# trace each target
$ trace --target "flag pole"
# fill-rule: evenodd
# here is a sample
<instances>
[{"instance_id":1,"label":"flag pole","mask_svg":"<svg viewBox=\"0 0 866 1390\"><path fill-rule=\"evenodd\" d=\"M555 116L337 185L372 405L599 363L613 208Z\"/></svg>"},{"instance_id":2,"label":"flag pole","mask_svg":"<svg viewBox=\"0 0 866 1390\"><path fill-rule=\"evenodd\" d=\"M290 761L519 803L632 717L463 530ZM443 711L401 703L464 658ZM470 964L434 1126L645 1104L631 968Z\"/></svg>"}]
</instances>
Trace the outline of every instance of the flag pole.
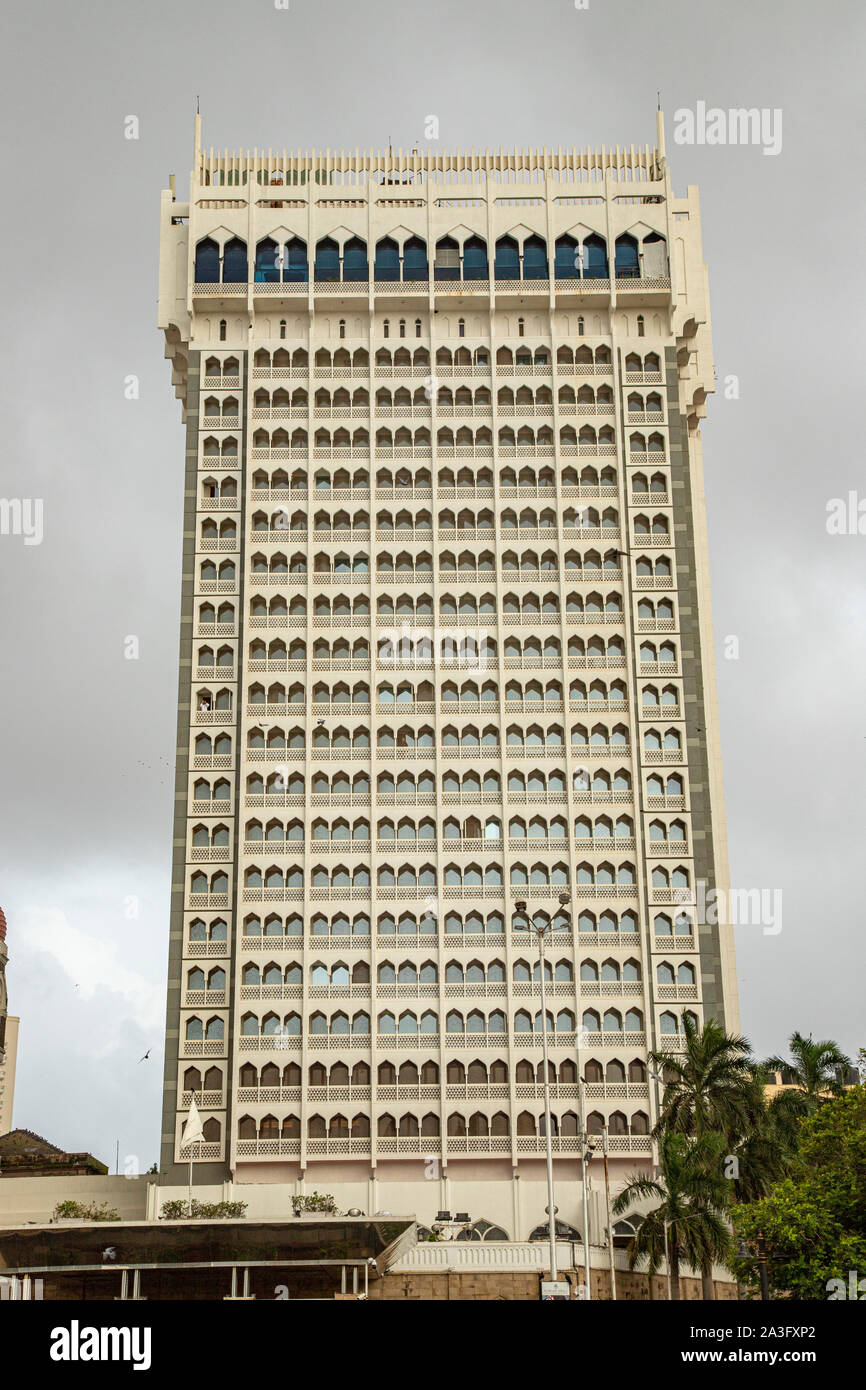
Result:
<instances>
[{"instance_id":1,"label":"flag pole","mask_svg":"<svg viewBox=\"0 0 866 1390\"><path fill-rule=\"evenodd\" d=\"M205 1138L195 1099L196 1092L192 1090L189 1110L181 1138L181 1147L188 1146L189 1150L188 1201L187 1216L192 1217L193 1193L193 1165L195 1152L194 1145L199 1143L198 1156L201 1156L201 1142Z\"/></svg>"}]
</instances>

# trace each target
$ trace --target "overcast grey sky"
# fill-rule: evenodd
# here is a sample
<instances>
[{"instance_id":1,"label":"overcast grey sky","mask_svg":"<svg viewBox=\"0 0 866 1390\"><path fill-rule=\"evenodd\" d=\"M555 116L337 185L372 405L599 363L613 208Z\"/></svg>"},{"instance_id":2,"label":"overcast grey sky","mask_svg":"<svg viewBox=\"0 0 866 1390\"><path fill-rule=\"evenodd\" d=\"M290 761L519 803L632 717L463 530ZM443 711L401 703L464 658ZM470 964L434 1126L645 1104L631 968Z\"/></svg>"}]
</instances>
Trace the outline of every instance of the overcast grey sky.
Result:
<instances>
[{"instance_id":1,"label":"overcast grey sky","mask_svg":"<svg viewBox=\"0 0 866 1390\"><path fill-rule=\"evenodd\" d=\"M200 93L206 146L316 148L423 144L425 116L439 116L441 147L653 143L657 89L661 90L675 190L700 185L718 378L739 377L740 400L713 399L703 428L732 882L784 891L783 931L770 937L751 927L737 934L743 1028L761 1054L782 1049L792 1029L835 1038L852 1053L866 1042L863 1009L864 568L866 536L828 536L826 502L866 488L859 427L863 262L854 245L863 228L862 128L865 13L861 4L690 0L594 0L582 11L571 0L345 3L201 0L15 4L6 5L2 91L4 118L3 319L4 456L1 496L44 499L44 542L1 536L3 866L0 899L9 920L9 1005L22 1019L15 1123L113 1163L115 1140L146 1167L157 1157L170 876L184 438L156 323L159 192L174 171L182 197L191 163L195 95ZM697 104L782 108L784 142L777 158L750 147L675 146L672 113ZM124 376L140 376L140 400L124 400ZM140 638L141 660L124 660L124 637ZM140 140L124 139L124 117L139 116ZM739 637L739 660L723 658L725 636Z\"/></svg>"}]
</instances>

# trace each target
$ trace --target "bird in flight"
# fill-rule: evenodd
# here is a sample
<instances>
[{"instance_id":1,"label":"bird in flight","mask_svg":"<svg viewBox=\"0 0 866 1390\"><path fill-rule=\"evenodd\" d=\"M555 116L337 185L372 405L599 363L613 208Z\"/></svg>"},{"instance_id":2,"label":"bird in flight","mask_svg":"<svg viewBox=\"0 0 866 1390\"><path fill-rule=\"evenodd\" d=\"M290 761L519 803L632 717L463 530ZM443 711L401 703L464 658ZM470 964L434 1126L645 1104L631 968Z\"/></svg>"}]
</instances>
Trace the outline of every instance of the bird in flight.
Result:
<instances>
[{"instance_id":1,"label":"bird in flight","mask_svg":"<svg viewBox=\"0 0 866 1390\"><path fill-rule=\"evenodd\" d=\"M151 1049L149 1048L142 1058L139 1059L139 1062L149 1059Z\"/></svg>"}]
</instances>

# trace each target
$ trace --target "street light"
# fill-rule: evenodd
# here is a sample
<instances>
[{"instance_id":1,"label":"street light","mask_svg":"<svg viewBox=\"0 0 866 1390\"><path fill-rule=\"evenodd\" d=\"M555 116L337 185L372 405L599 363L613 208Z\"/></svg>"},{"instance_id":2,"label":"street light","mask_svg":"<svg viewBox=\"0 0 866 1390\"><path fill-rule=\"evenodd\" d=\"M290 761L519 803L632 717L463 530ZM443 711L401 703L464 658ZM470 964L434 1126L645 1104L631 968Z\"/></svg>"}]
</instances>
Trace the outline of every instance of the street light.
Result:
<instances>
[{"instance_id":1,"label":"street light","mask_svg":"<svg viewBox=\"0 0 866 1390\"><path fill-rule=\"evenodd\" d=\"M672 1301L671 1266L671 1260L669 1238L670 1221L665 1217L663 1221L664 1231L664 1252L665 1256L667 1300ZM656 1094L659 1111L662 1105L658 1100L658 1086L667 1085L663 1072L648 1067L648 1074L656 1083ZM656 1173L661 1170L657 1166Z\"/></svg>"},{"instance_id":2,"label":"street light","mask_svg":"<svg viewBox=\"0 0 866 1390\"><path fill-rule=\"evenodd\" d=\"M582 1195L583 1229L584 1259L584 1298L590 1301L591 1295L590 1254L587 1179L587 1168L590 1155L594 1151L597 1142L594 1136L589 1136L586 1131L585 1082L584 1077L579 1077L579 1095Z\"/></svg>"},{"instance_id":3,"label":"street light","mask_svg":"<svg viewBox=\"0 0 866 1390\"><path fill-rule=\"evenodd\" d=\"M602 1149L604 1170L605 1190L606 1216L608 1241L611 1294L611 1300L615 1302L617 1298L614 1245L614 1236L611 1209L610 1187L608 1153L608 1140L609 1136L607 1121L605 1120L602 1133Z\"/></svg>"},{"instance_id":4,"label":"street light","mask_svg":"<svg viewBox=\"0 0 866 1390\"><path fill-rule=\"evenodd\" d=\"M528 919L526 901L517 901L514 909L525 918L527 930L535 931L538 943L543 1055L543 1087L545 1126L545 1142L548 1198L549 1272L550 1281L555 1284L557 1277L555 1216L552 1145L552 1133L547 1036L544 937L549 924L540 920L537 926ZM561 894L560 901L570 901L569 895Z\"/></svg>"}]
</instances>

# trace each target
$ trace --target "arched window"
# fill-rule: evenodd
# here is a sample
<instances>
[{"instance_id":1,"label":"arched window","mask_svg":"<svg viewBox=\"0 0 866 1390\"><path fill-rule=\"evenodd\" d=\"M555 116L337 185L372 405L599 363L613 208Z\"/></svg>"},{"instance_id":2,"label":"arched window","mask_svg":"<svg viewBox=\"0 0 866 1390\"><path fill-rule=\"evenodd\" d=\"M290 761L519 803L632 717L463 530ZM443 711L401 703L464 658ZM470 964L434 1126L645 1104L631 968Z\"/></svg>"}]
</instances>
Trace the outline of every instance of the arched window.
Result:
<instances>
[{"instance_id":1,"label":"arched window","mask_svg":"<svg viewBox=\"0 0 866 1390\"><path fill-rule=\"evenodd\" d=\"M488 265L486 244L480 237L471 237L464 243L463 268L463 279L488 279Z\"/></svg>"},{"instance_id":2,"label":"arched window","mask_svg":"<svg viewBox=\"0 0 866 1390\"><path fill-rule=\"evenodd\" d=\"M616 239L615 250L615 278L638 278L640 273L639 266L638 245L636 239L628 234L625 234Z\"/></svg>"},{"instance_id":3,"label":"arched window","mask_svg":"<svg viewBox=\"0 0 866 1390\"><path fill-rule=\"evenodd\" d=\"M367 281L369 276L366 245L360 238L354 237L345 243L343 257L343 281Z\"/></svg>"},{"instance_id":4,"label":"arched window","mask_svg":"<svg viewBox=\"0 0 866 1390\"><path fill-rule=\"evenodd\" d=\"M578 244L572 236L566 234L558 238L555 245L555 278L559 279L574 278L578 277Z\"/></svg>"},{"instance_id":5,"label":"arched window","mask_svg":"<svg viewBox=\"0 0 866 1390\"><path fill-rule=\"evenodd\" d=\"M281 273L281 251L274 240L267 238L257 244L255 261L254 278L256 283L279 281Z\"/></svg>"},{"instance_id":6,"label":"arched window","mask_svg":"<svg viewBox=\"0 0 866 1390\"><path fill-rule=\"evenodd\" d=\"M635 1234L635 1227L632 1221L628 1220L622 1220L615 1223L613 1227L613 1244L615 1249L626 1249L629 1245Z\"/></svg>"},{"instance_id":7,"label":"arched window","mask_svg":"<svg viewBox=\"0 0 866 1390\"><path fill-rule=\"evenodd\" d=\"M219 321L219 341L226 341L227 333L227 324L225 318Z\"/></svg>"},{"instance_id":8,"label":"arched window","mask_svg":"<svg viewBox=\"0 0 866 1390\"><path fill-rule=\"evenodd\" d=\"M217 283L220 277L219 250L216 242L208 238L199 243L196 248L195 263L195 281L199 283Z\"/></svg>"},{"instance_id":9,"label":"arched window","mask_svg":"<svg viewBox=\"0 0 866 1390\"><path fill-rule=\"evenodd\" d=\"M500 1227L488 1222L484 1218L476 1221L470 1226L459 1231L456 1237L456 1241L487 1241L492 1242L508 1240L507 1232Z\"/></svg>"},{"instance_id":10,"label":"arched window","mask_svg":"<svg viewBox=\"0 0 866 1390\"><path fill-rule=\"evenodd\" d=\"M434 266L434 280L457 280L460 276L460 255L458 243L450 237L444 237L437 243L436 248Z\"/></svg>"},{"instance_id":11,"label":"arched window","mask_svg":"<svg viewBox=\"0 0 866 1390\"><path fill-rule=\"evenodd\" d=\"M286 244L283 263L283 281L307 283L309 276L306 242L298 238L293 238Z\"/></svg>"},{"instance_id":12,"label":"arched window","mask_svg":"<svg viewBox=\"0 0 866 1390\"><path fill-rule=\"evenodd\" d=\"M547 249L545 241L536 234L527 238L524 243L523 262L523 279L548 279Z\"/></svg>"},{"instance_id":13,"label":"arched window","mask_svg":"<svg viewBox=\"0 0 866 1390\"><path fill-rule=\"evenodd\" d=\"M576 1228L561 1220L555 1220L555 1235L558 1240L577 1242L582 1241L582 1237ZM545 1222L532 1230L529 1237L529 1241L545 1241L549 1239L549 1224Z\"/></svg>"},{"instance_id":14,"label":"arched window","mask_svg":"<svg viewBox=\"0 0 866 1390\"><path fill-rule=\"evenodd\" d=\"M384 238L377 243L375 252L374 275L374 280L378 282L389 281L396 281L400 279L400 266L399 249L397 244L392 238Z\"/></svg>"},{"instance_id":15,"label":"arched window","mask_svg":"<svg viewBox=\"0 0 866 1390\"><path fill-rule=\"evenodd\" d=\"M498 240L495 247L494 270L494 279L499 280L516 280L520 278L520 264L518 242L508 235Z\"/></svg>"},{"instance_id":16,"label":"arched window","mask_svg":"<svg viewBox=\"0 0 866 1390\"><path fill-rule=\"evenodd\" d=\"M339 250L336 242L330 238L326 238L317 243L314 270L314 281L319 282L331 282L339 280L340 265L339 256Z\"/></svg>"},{"instance_id":17,"label":"arched window","mask_svg":"<svg viewBox=\"0 0 866 1390\"><path fill-rule=\"evenodd\" d=\"M403 257L403 279L409 281L425 281L429 279L429 271L427 258L426 245L420 238L412 237L405 242ZM420 336L420 320L416 320L416 336Z\"/></svg>"},{"instance_id":18,"label":"arched window","mask_svg":"<svg viewBox=\"0 0 866 1390\"><path fill-rule=\"evenodd\" d=\"M233 238L225 244L223 259L223 282L228 283L244 283L248 280L247 257L247 248L245 243L238 238Z\"/></svg>"},{"instance_id":19,"label":"arched window","mask_svg":"<svg viewBox=\"0 0 866 1390\"><path fill-rule=\"evenodd\" d=\"M608 278L608 267L606 245L603 238L593 233L584 241L584 278Z\"/></svg>"}]
</instances>

